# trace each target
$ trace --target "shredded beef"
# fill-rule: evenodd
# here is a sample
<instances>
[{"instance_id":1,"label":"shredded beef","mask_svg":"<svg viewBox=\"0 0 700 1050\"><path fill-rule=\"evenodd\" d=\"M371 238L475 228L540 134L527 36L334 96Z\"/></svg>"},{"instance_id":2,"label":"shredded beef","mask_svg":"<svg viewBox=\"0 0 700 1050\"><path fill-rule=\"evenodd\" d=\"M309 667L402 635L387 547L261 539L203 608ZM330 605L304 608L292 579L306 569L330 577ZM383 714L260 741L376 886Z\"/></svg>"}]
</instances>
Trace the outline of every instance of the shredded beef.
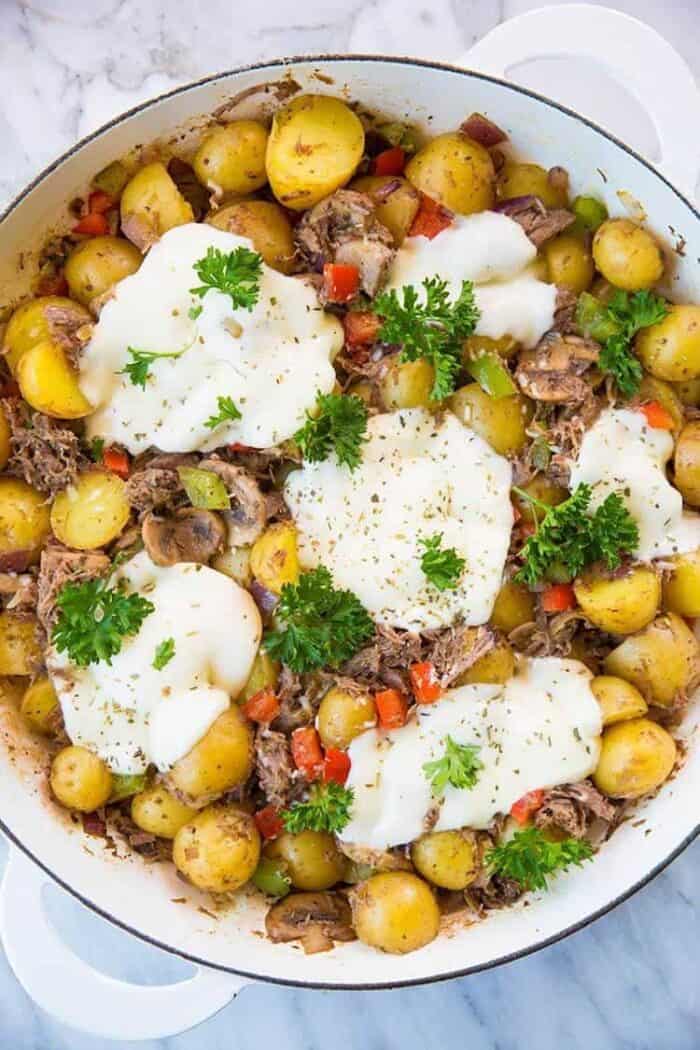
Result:
<instances>
[{"instance_id":1,"label":"shredded beef","mask_svg":"<svg viewBox=\"0 0 700 1050\"><path fill-rule=\"evenodd\" d=\"M73 431L41 413L30 410L26 403L14 398L5 398L1 403L10 428L11 456L7 467L10 472L18 475L34 488L41 492L52 496L74 482L79 471L88 464L81 451L78 438Z\"/></svg>"},{"instance_id":2,"label":"shredded beef","mask_svg":"<svg viewBox=\"0 0 700 1050\"><path fill-rule=\"evenodd\" d=\"M111 563L108 556L99 551L80 552L67 549L57 545L52 545L44 549L41 556L38 580L38 593L37 616L46 631L49 635L57 617L55 606L57 595L65 584L82 582L102 576L109 568Z\"/></svg>"},{"instance_id":3,"label":"shredded beef","mask_svg":"<svg viewBox=\"0 0 700 1050\"><path fill-rule=\"evenodd\" d=\"M565 334L576 331L575 315L578 296L569 289L558 287L555 303L554 321L553 328L560 333Z\"/></svg>"},{"instance_id":4,"label":"shredded beef","mask_svg":"<svg viewBox=\"0 0 700 1050\"><path fill-rule=\"evenodd\" d=\"M538 197L532 196L524 196L503 202L498 209L501 213L505 214L519 224L533 244L538 247L567 228L575 221L574 213L562 208L548 209Z\"/></svg>"},{"instance_id":5,"label":"shredded beef","mask_svg":"<svg viewBox=\"0 0 700 1050\"><path fill-rule=\"evenodd\" d=\"M610 823L616 817L616 807L602 796L589 780L556 787L546 792L542 806L535 815L535 825L540 828L557 827L570 836L578 839L583 838L595 818Z\"/></svg>"},{"instance_id":6,"label":"shredded beef","mask_svg":"<svg viewBox=\"0 0 700 1050\"><path fill-rule=\"evenodd\" d=\"M132 849L150 862L170 861L172 857L172 843L168 840L142 830L134 823L126 809L116 806L108 808L105 831L114 831L124 839Z\"/></svg>"},{"instance_id":7,"label":"shredded beef","mask_svg":"<svg viewBox=\"0 0 700 1050\"><path fill-rule=\"evenodd\" d=\"M307 687L300 675L290 670L287 666L283 665L279 677L277 687L277 696L280 707L280 713L274 723L276 729L289 733L294 729L312 723L321 699L321 695L311 682Z\"/></svg>"},{"instance_id":8,"label":"shredded beef","mask_svg":"<svg viewBox=\"0 0 700 1050\"><path fill-rule=\"evenodd\" d=\"M425 656L434 666L442 687L447 688L462 674L476 663L480 658L493 649L497 641L497 634L488 626L473 627L457 626L434 632L426 633L430 646Z\"/></svg>"},{"instance_id":9,"label":"shredded beef","mask_svg":"<svg viewBox=\"0 0 700 1050\"><path fill-rule=\"evenodd\" d=\"M0 595L3 599L7 599L4 607L19 615L26 613L31 615L35 612L38 599L37 583L35 577L28 573L22 573L0 572Z\"/></svg>"},{"instance_id":10,"label":"shredded beef","mask_svg":"<svg viewBox=\"0 0 700 1050\"><path fill-rule=\"evenodd\" d=\"M284 733L272 730L267 727L259 727L255 737L255 768L259 784L268 801L278 808L284 808L288 804L294 777L294 770L288 737Z\"/></svg>"},{"instance_id":11,"label":"shredded beef","mask_svg":"<svg viewBox=\"0 0 700 1050\"><path fill-rule=\"evenodd\" d=\"M149 453L135 461L131 475L126 483L126 495L132 507L140 516L152 511L171 512L184 502L184 488L180 479L177 468L181 466L196 466L198 462L197 456L190 454Z\"/></svg>"},{"instance_id":12,"label":"shredded beef","mask_svg":"<svg viewBox=\"0 0 700 1050\"><path fill-rule=\"evenodd\" d=\"M342 668L342 673L348 677L355 679L372 688L379 688L386 686L408 692L408 669L411 664L420 660L422 652L422 641L419 635L378 624L374 641L354 655Z\"/></svg>"},{"instance_id":13,"label":"shredded beef","mask_svg":"<svg viewBox=\"0 0 700 1050\"><path fill-rule=\"evenodd\" d=\"M536 620L518 626L508 636L508 640L513 648L527 656L552 656L565 657L569 655L572 641L584 618L579 609L560 613L548 619L544 614L539 614Z\"/></svg>"}]
</instances>

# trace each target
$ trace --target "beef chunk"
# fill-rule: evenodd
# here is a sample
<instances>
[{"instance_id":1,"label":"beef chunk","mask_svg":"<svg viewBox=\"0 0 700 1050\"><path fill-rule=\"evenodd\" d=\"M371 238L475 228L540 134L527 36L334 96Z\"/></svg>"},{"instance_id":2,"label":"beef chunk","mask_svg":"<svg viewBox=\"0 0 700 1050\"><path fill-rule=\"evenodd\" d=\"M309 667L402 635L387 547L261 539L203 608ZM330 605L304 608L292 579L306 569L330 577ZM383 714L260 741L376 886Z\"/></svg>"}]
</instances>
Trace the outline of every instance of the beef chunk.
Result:
<instances>
[{"instance_id":1,"label":"beef chunk","mask_svg":"<svg viewBox=\"0 0 700 1050\"><path fill-rule=\"evenodd\" d=\"M34 488L41 492L52 496L74 482L80 469L88 464L81 451L78 438L72 430L41 413L30 410L26 404L15 398L6 398L1 403L10 428L11 454L8 466L9 471L21 477Z\"/></svg>"},{"instance_id":2,"label":"beef chunk","mask_svg":"<svg viewBox=\"0 0 700 1050\"><path fill-rule=\"evenodd\" d=\"M111 564L110 559L100 551L81 552L70 550L56 545L48 547L42 552L38 580L38 601L37 610L38 618L49 636L56 619L56 599L63 586L68 583L77 583L103 576Z\"/></svg>"}]
</instances>

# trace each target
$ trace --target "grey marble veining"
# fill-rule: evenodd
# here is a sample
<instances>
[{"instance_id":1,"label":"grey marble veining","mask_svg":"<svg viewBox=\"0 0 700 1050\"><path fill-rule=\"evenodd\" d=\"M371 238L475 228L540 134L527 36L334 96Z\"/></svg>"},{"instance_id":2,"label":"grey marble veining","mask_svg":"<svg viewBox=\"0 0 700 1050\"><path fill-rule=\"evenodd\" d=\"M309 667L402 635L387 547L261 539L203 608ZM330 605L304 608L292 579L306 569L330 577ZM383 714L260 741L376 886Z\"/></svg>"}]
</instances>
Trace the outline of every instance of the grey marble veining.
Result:
<instances>
[{"instance_id":1,"label":"grey marble veining","mask_svg":"<svg viewBox=\"0 0 700 1050\"><path fill-rule=\"evenodd\" d=\"M696 1050L700 1045L700 996L696 891L700 844L696 844L649 886L606 917L566 941L506 967L459 981L389 993L324 993L266 986L247 987L236 1002L198 1029L169 1040L140 1044L147 1050L257 1050L264 1046L294 1050L386 1050L400 1046L407 1050L649 1050ZM266 4L231 0L0 0L0 207L49 160L109 118L147 97L194 78L244 63L295 53L340 51L377 52L453 60L500 20L538 5L527 0L270 0ZM117 977L152 984L183 979L189 966L119 932L52 887L46 905L59 930L85 959ZM11 1050L104 1050L115 1044L75 1034L39 1013L18 986L0 952L0 1048ZM700 73L700 11L697 0L617 0L616 6L656 25ZM7 849L0 840L0 865Z\"/></svg>"}]
</instances>

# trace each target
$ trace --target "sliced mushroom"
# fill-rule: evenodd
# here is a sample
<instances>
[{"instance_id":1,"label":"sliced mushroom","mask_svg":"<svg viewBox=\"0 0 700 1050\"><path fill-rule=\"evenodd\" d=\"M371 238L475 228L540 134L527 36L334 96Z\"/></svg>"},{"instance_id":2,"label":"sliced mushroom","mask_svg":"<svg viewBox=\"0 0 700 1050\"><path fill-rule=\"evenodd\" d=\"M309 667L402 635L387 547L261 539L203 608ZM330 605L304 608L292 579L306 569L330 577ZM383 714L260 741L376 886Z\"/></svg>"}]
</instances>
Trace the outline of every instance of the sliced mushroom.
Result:
<instances>
[{"instance_id":1,"label":"sliced mushroom","mask_svg":"<svg viewBox=\"0 0 700 1050\"><path fill-rule=\"evenodd\" d=\"M590 399L591 387L582 374L599 359L600 347L595 341L575 336L551 332L546 334L535 348L521 352L515 378L526 395L536 400L557 403L578 403Z\"/></svg>"},{"instance_id":2,"label":"sliced mushroom","mask_svg":"<svg viewBox=\"0 0 700 1050\"><path fill-rule=\"evenodd\" d=\"M170 517L159 517L150 511L143 520L142 536L145 547L152 561L159 566L168 566L183 562L206 563L223 547L226 536L226 528L220 516L209 510L193 508L183 508Z\"/></svg>"},{"instance_id":3,"label":"sliced mushroom","mask_svg":"<svg viewBox=\"0 0 700 1050\"><path fill-rule=\"evenodd\" d=\"M243 468L212 456L199 464L200 469L216 473L223 481L231 501L231 509L223 514L228 528L228 538L231 546L241 546L251 544L260 536L264 529L267 516L266 511L266 500L256 480Z\"/></svg>"},{"instance_id":4,"label":"sliced mushroom","mask_svg":"<svg viewBox=\"0 0 700 1050\"><path fill-rule=\"evenodd\" d=\"M268 937L274 942L301 941L305 953L310 954L331 949L334 941L350 941L357 938L352 926L350 906L346 898L337 893L325 892L305 892L291 894L271 907L267 914L265 922Z\"/></svg>"}]
</instances>

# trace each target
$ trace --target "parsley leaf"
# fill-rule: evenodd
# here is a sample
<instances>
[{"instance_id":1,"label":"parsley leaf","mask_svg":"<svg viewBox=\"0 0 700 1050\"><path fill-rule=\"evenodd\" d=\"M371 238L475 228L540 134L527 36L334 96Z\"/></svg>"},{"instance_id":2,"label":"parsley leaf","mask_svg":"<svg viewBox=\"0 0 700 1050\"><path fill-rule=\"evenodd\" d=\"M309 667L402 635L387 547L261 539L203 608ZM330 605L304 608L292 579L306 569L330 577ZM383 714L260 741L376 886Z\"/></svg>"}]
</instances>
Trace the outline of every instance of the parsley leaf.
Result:
<instances>
[{"instance_id":1,"label":"parsley leaf","mask_svg":"<svg viewBox=\"0 0 700 1050\"><path fill-rule=\"evenodd\" d=\"M546 890L548 886L547 876L561 870L566 870L572 865L581 866L583 862L592 858L593 850L588 841L569 838L556 842L548 841L539 828L533 827L515 833L510 840L491 849L485 854L485 862L496 875L516 881L525 890Z\"/></svg>"},{"instance_id":2,"label":"parsley leaf","mask_svg":"<svg viewBox=\"0 0 700 1050\"><path fill-rule=\"evenodd\" d=\"M210 416L205 422L205 427L212 430L227 421L234 421L242 418L241 413L230 396L219 396L217 399L218 414Z\"/></svg>"},{"instance_id":3,"label":"parsley leaf","mask_svg":"<svg viewBox=\"0 0 700 1050\"><path fill-rule=\"evenodd\" d=\"M457 554L454 548L441 548L443 534L439 533L422 539L418 542L423 548L423 553L421 557L421 569L430 582L441 591L455 589L464 570L466 563L465 559Z\"/></svg>"},{"instance_id":4,"label":"parsley leaf","mask_svg":"<svg viewBox=\"0 0 700 1050\"><path fill-rule=\"evenodd\" d=\"M217 290L230 296L234 308L240 308L251 311L259 299L262 268L262 257L256 252L241 246L228 254L210 245L205 256L194 263L194 270L202 282L200 286L190 289L191 294L202 298L211 290Z\"/></svg>"},{"instance_id":5,"label":"parsley leaf","mask_svg":"<svg viewBox=\"0 0 700 1050\"><path fill-rule=\"evenodd\" d=\"M280 660L293 671L303 672L325 667L337 667L350 658L374 633L374 624L359 600L350 590L334 589L330 572L321 566L300 576L298 583L284 585L274 614L282 627L266 633L264 642L265 648L272 658Z\"/></svg>"},{"instance_id":6,"label":"parsley leaf","mask_svg":"<svg viewBox=\"0 0 700 1050\"><path fill-rule=\"evenodd\" d=\"M384 321L377 337L382 341L402 346L400 360L413 362L423 357L434 366L435 377L430 396L432 400L441 400L453 392L462 361L463 341L473 333L480 315L475 302L472 282L463 281L460 293L456 300L450 302L447 282L437 277L423 279L422 285L425 294L422 298L412 285L401 288L401 301L395 289L382 294L374 301L373 310Z\"/></svg>"},{"instance_id":7,"label":"parsley leaf","mask_svg":"<svg viewBox=\"0 0 700 1050\"><path fill-rule=\"evenodd\" d=\"M103 453L105 444L105 440L100 437L94 437L90 443L90 455L94 462L98 463L102 462Z\"/></svg>"},{"instance_id":8,"label":"parsley leaf","mask_svg":"<svg viewBox=\"0 0 700 1050\"><path fill-rule=\"evenodd\" d=\"M132 360L122 369L115 374L128 374L132 384L145 389L146 381L150 373L149 365L157 359L172 358L179 358L184 351L168 352L161 352L145 351L130 347L126 349Z\"/></svg>"},{"instance_id":9,"label":"parsley leaf","mask_svg":"<svg viewBox=\"0 0 700 1050\"><path fill-rule=\"evenodd\" d=\"M445 755L440 759L422 764L422 768L425 775L430 780L434 795L442 796L448 784L460 789L472 789L476 784L480 770L484 768L482 763L478 757L480 747L476 745L458 745L449 734L446 738Z\"/></svg>"},{"instance_id":10,"label":"parsley leaf","mask_svg":"<svg viewBox=\"0 0 700 1050\"><path fill-rule=\"evenodd\" d=\"M121 650L123 637L137 635L145 618L155 610L155 606L148 600L137 594L126 594L122 585L110 587L106 578L65 584L57 596L58 620L52 632L52 640L58 652L67 652L70 658L77 666L82 667L104 660L111 664L111 658Z\"/></svg>"},{"instance_id":11,"label":"parsley leaf","mask_svg":"<svg viewBox=\"0 0 700 1050\"><path fill-rule=\"evenodd\" d=\"M159 644L156 648L152 665L157 670L162 670L172 659L175 654L175 643L174 638L170 637Z\"/></svg>"},{"instance_id":12,"label":"parsley leaf","mask_svg":"<svg viewBox=\"0 0 700 1050\"><path fill-rule=\"evenodd\" d=\"M203 309L203 305L201 303L196 305L189 308L188 313L188 317L193 321L197 319L201 314Z\"/></svg>"},{"instance_id":13,"label":"parsley leaf","mask_svg":"<svg viewBox=\"0 0 700 1050\"><path fill-rule=\"evenodd\" d=\"M353 395L348 396L333 394L324 395L319 392L316 399L317 413L312 417L307 411L307 420L303 427L296 432L294 439L300 447L304 458L311 462L324 461L334 450L339 463L348 466L351 471L355 470L361 461L361 447L366 438L368 413L366 404L360 397Z\"/></svg>"},{"instance_id":14,"label":"parsley leaf","mask_svg":"<svg viewBox=\"0 0 700 1050\"><path fill-rule=\"evenodd\" d=\"M588 293L581 294L577 305L576 320L584 335L590 336L602 344L598 364L603 371L612 375L621 395L626 398L632 397L639 389L643 373L641 364L635 355L631 344L636 334L642 329L658 323L665 318L668 312L666 300L645 289L631 295L624 291L617 291L606 305Z\"/></svg>"},{"instance_id":15,"label":"parsley leaf","mask_svg":"<svg viewBox=\"0 0 700 1050\"><path fill-rule=\"evenodd\" d=\"M354 796L354 791L333 781L325 783L316 783L311 787L308 798L305 802L295 802L289 809L282 811L281 818L287 831L294 835L306 830L331 833L340 833L350 820L350 809Z\"/></svg>"}]
</instances>

